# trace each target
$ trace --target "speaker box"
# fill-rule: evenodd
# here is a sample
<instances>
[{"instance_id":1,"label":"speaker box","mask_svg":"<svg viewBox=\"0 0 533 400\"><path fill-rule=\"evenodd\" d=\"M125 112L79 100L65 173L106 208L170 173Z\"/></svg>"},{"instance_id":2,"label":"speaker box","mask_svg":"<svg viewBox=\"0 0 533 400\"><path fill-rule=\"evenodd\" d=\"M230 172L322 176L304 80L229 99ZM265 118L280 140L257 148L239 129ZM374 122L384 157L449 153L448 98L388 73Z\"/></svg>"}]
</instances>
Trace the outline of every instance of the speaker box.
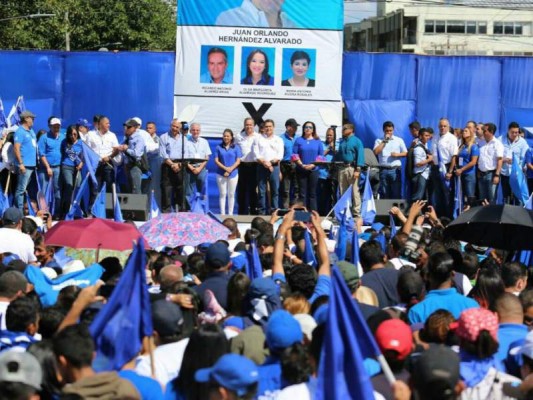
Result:
<instances>
[{"instance_id":1,"label":"speaker box","mask_svg":"<svg viewBox=\"0 0 533 400\"><path fill-rule=\"evenodd\" d=\"M149 197L145 194L119 194L117 195L124 220L145 221L148 219L149 211ZM113 218L114 212L113 202L111 193L106 193L106 216L109 218Z\"/></svg>"},{"instance_id":2,"label":"speaker box","mask_svg":"<svg viewBox=\"0 0 533 400\"><path fill-rule=\"evenodd\" d=\"M389 211L393 206L397 207L405 214L408 208L408 204L406 200L402 199L381 199L375 200L376 206L376 215L375 222L380 222L385 225L389 225ZM399 222L396 218L396 224L399 224Z\"/></svg>"}]
</instances>

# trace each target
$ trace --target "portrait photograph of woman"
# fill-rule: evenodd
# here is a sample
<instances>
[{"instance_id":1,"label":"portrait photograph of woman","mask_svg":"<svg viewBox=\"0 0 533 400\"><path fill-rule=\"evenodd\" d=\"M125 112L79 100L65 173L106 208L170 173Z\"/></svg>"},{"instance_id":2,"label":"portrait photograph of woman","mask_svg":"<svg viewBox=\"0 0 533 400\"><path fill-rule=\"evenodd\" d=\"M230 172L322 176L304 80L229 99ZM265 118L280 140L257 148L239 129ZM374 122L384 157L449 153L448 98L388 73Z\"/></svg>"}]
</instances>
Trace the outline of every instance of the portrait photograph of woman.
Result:
<instances>
[{"instance_id":1,"label":"portrait photograph of woman","mask_svg":"<svg viewBox=\"0 0 533 400\"><path fill-rule=\"evenodd\" d=\"M283 75L282 86L307 87L315 87L315 70L313 61L311 60L316 59L316 51L312 49L283 49Z\"/></svg>"},{"instance_id":2,"label":"portrait photograph of woman","mask_svg":"<svg viewBox=\"0 0 533 400\"><path fill-rule=\"evenodd\" d=\"M274 75L273 77L275 63L274 59L275 55L275 49L271 48L260 48L262 49L244 47L242 57L243 62L242 71L242 77L241 84L246 85L266 85L270 86L274 85Z\"/></svg>"}]
</instances>

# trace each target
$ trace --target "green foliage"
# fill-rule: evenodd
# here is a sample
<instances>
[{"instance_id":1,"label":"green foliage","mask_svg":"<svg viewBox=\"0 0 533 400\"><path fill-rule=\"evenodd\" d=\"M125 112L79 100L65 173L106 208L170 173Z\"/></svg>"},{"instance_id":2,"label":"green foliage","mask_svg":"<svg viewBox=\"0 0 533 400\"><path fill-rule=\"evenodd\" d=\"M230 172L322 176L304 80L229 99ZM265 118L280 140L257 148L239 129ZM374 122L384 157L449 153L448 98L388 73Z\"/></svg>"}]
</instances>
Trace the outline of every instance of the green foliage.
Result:
<instances>
[{"instance_id":1,"label":"green foliage","mask_svg":"<svg viewBox=\"0 0 533 400\"><path fill-rule=\"evenodd\" d=\"M7 18L32 14L55 14L55 17L37 18L25 18L0 21L0 49L37 49L66 50L66 33L70 33L70 50L97 50L102 47L113 49L134 51L139 50L174 50L176 37L176 16L172 6L164 0L0 0L0 20Z\"/></svg>"}]
</instances>

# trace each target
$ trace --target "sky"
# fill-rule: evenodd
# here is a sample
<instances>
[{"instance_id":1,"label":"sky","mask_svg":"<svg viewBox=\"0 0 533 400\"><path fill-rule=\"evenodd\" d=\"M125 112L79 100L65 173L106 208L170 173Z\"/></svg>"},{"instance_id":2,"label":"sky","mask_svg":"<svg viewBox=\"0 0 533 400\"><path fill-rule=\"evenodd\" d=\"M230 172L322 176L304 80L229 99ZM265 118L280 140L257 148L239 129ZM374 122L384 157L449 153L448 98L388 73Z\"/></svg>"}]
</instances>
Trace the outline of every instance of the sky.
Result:
<instances>
[{"instance_id":1,"label":"sky","mask_svg":"<svg viewBox=\"0 0 533 400\"><path fill-rule=\"evenodd\" d=\"M358 22L363 19L372 17L376 15L377 2L368 2L360 0L357 0L357 2L344 2L344 24Z\"/></svg>"}]
</instances>

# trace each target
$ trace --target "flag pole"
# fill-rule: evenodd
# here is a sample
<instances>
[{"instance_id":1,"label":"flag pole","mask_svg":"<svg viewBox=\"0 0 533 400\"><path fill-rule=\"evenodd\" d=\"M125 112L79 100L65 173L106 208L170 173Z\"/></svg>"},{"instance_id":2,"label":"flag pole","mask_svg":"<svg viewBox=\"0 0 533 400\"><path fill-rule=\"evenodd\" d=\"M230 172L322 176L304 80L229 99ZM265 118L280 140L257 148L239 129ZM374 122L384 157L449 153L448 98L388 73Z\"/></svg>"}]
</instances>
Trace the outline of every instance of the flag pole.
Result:
<instances>
[{"instance_id":1,"label":"flag pole","mask_svg":"<svg viewBox=\"0 0 533 400\"><path fill-rule=\"evenodd\" d=\"M390 385L394 384L396 380L385 358L381 353L377 357L377 361L378 361L381 367L386 378Z\"/></svg>"},{"instance_id":2,"label":"flag pole","mask_svg":"<svg viewBox=\"0 0 533 400\"><path fill-rule=\"evenodd\" d=\"M148 351L150 362L151 368L151 377L156 380L155 367L154 353L153 342L154 338L152 334L151 336L147 336L144 338L146 342L147 346L146 346Z\"/></svg>"},{"instance_id":3,"label":"flag pole","mask_svg":"<svg viewBox=\"0 0 533 400\"><path fill-rule=\"evenodd\" d=\"M8 174L7 178L6 185L4 192L5 195L7 196L10 184L11 172L8 168Z\"/></svg>"}]
</instances>

